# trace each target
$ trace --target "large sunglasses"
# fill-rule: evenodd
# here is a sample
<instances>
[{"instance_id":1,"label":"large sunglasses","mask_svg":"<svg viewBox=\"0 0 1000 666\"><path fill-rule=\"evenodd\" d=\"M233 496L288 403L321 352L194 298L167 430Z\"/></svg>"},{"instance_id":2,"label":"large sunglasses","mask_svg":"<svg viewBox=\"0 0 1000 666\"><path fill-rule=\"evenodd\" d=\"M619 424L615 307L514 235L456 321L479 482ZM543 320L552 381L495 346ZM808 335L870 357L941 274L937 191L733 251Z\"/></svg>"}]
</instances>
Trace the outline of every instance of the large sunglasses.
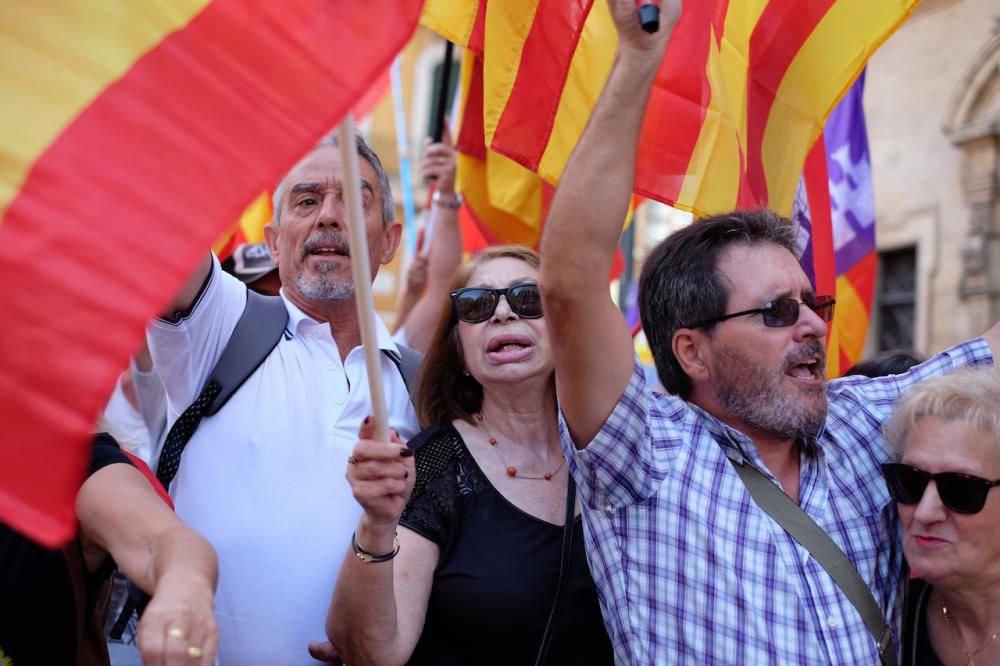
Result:
<instances>
[{"instance_id":1,"label":"large sunglasses","mask_svg":"<svg viewBox=\"0 0 1000 666\"><path fill-rule=\"evenodd\" d=\"M833 319L835 300L832 296L818 296L811 301L800 301L790 298L777 299L768 303L763 307L727 314L697 322L683 328L704 328L732 318L758 314L762 315L764 325L768 327L785 327L793 325L799 320L800 306L805 305L815 312L825 322L829 322Z\"/></svg>"},{"instance_id":2,"label":"large sunglasses","mask_svg":"<svg viewBox=\"0 0 1000 666\"><path fill-rule=\"evenodd\" d=\"M889 463L881 465L891 499L901 504L917 504L921 499L930 480L935 480L938 495L943 505L953 512L963 514L975 514L982 510L990 490L994 487L1000 486L1000 480L992 481L964 473L950 472L931 473L916 467L901 463Z\"/></svg>"},{"instance_id":3,"label":"large sunglasses","mask_svg":"<svg viewBox=\"0 0 1000 666\"><path fill-rule=\"evenodd\" d=\"M537 284L519 284L505 288L472 287L459 289L450 293L455 313L459 319L468 323L480 323L492 317L499 302L500 297L504 295L511 310L521 318L539 318L543 315L539 288Z\"/></svg>"}]
</instances>

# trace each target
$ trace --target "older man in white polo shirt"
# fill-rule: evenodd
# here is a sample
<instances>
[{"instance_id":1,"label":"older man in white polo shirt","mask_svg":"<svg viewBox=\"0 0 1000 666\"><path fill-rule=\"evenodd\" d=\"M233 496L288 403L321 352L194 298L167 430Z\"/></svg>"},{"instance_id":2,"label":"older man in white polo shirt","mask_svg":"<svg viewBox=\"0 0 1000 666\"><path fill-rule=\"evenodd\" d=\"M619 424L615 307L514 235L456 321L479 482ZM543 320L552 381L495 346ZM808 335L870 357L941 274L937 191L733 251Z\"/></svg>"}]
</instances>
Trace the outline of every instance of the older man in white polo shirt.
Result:
<instances>
[{"instance_id":1,"label":"older man in white polo shirt","mask_svg":"<svg viewBox=\"0 0 1000 666\"><path fill-rule=\"evenodd\" d=\"M188 444L170 490L181 518L210 541L219 554L220 578L216 600L220 634L219 661L223 664L312 664L307 643L325 639L324 620L338 568L361 512L343 476L361 421L372 411L355 306L339 151L331 141L323 141L290 171L276 191L274 220L264 230L283 285L281 296L290 316L287 328L277 346L217 415L204 419ZM197 397L241 315L247 298L246 285L221 271L218 260L209 254L172 306L172 316L154 321L149 330L150 348L167 393L171 423ZM401 224L396 220L388 180L376 155L358 136L365 223L374 278L379 266L391 262L400 240ZM394 363L383 354L382 369L391 425L404 440L416 433L416 419L403 379ZM377 343L382 350L397 351L386 328L379 320Z\"/></svg>"}]
</instances>

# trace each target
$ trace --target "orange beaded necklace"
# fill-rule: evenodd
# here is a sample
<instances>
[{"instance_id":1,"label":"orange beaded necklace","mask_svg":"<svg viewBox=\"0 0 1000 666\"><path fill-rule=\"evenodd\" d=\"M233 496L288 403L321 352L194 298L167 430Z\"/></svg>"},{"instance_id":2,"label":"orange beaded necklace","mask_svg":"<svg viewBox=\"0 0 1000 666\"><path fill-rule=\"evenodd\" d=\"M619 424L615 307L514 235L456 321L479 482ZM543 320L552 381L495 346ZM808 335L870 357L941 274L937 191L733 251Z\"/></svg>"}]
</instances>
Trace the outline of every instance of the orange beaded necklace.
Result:
<instances>
[{"instance_id":1,"label":"orange beaded necklace","mask_svg":"<svg viewBox=\"0 0 1000 666\"><path fill-rule=\"evenodd\" d=\"M529 480L545 480L550 481L560 470L566 462L565 458L552 470L540 475L528 475L519 473L516 467L508 464L504 459L500 451L500 447L489 426L486 422L483 413L480 412L474 415L478 424L482 426L486 433L490 446L496 453L501 463L505 468L508 475L513 478L519 478Z\"/></svg>"}]
</instances>

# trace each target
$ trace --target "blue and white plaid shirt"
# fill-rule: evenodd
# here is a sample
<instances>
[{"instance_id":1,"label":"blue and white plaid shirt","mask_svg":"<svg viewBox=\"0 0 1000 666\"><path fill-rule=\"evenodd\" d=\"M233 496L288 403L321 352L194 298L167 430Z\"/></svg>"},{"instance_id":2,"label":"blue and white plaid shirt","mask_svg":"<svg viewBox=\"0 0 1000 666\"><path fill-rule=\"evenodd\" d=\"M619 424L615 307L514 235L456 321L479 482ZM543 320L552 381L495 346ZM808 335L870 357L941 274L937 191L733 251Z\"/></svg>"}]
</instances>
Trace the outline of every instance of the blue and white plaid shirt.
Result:
<instances>
[{"instance_id":1,"label":"blue and white plaid shirt","mask_svg":"<svg viewBox=\"0 0 1000 666\"><path fill-rule=\"evenodd\" d=\"M562 440L582 498L588 555L618 664L878 664L877 647L858 613L822 567L754 502L727 459L747 460L775 481L750 439L680 398L647 391L641 368L637 363L629 386L595 439L582 451L576 450L562 421ZM882 480L879 465L890 457L879 432L898 396L917 382L962 366L991 364L990 347L980 338L945 351L905 375L874 380L856 376L828 384L829 412L824 431L801 451L800 506L843 548L890 619L898 640L904 571L899 519Z\"/></svg>"}]
</instances>

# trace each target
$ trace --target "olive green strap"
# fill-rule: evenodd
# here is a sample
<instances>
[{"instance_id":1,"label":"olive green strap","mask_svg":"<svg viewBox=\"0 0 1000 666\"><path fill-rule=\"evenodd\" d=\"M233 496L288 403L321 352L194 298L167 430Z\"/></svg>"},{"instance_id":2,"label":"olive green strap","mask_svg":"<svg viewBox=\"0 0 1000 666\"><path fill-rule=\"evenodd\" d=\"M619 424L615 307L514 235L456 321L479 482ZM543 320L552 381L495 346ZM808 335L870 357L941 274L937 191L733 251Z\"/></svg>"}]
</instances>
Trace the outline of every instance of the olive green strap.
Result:
<instances>
[{"instance_id":1,"label":"olive green strap","mask_svg":"<svg viewBox=\"0 0 1000 666\"><path fill-rule=\"evenodd\" d=\"M876 642L883 666L894 666L898 664L894 646L892 630L885 621L882 611L868 587L844 552L812 518L772 481L752 465L738 463L730 459L733 466L750 493L755 503L806 549L819 564L826 570L859 613Z\"/></svg>"}]
</instances>

